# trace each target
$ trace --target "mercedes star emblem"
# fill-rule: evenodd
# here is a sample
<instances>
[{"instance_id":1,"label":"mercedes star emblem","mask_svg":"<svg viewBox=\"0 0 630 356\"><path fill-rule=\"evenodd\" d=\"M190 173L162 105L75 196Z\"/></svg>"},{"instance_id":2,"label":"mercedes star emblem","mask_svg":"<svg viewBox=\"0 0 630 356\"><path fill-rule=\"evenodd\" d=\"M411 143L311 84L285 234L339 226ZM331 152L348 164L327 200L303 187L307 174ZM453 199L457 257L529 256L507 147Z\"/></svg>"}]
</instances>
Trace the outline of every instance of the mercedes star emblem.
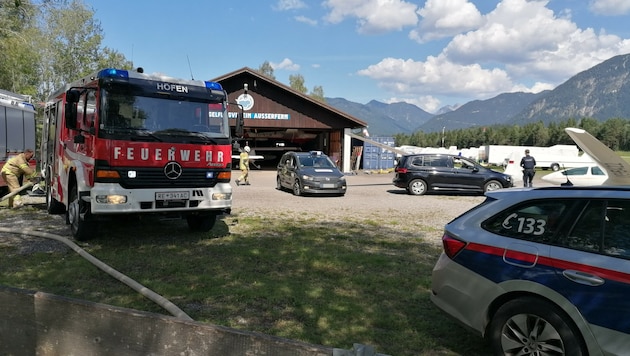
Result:
<instances>
[{"instance_id":1,"label":"mercedes star emblem","mask_svg":"<svg viewBox=\"0 0 630 356\"><path fill-rule=\"evenodd\" d=\"M177 179L181 176L182 172L182 168L180 164L176 162L172 161L167 163L164 168L164 173L167 178L173 180Z\"/></svg>"}]
</instances>

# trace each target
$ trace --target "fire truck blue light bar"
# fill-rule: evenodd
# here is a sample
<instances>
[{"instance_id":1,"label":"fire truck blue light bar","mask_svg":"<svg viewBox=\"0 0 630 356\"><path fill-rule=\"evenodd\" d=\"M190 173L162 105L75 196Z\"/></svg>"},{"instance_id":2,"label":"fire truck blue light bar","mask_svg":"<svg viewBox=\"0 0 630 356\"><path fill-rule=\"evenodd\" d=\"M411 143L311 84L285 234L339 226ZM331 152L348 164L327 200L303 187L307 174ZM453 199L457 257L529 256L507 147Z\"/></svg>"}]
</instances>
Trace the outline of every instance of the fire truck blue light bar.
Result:
<instances>
[{"instance_id":1,"label":"fire truck blue light bar","mask_svg":"<svg viewBox=\"0 0 630 356\"><path fill-rule=\"evenodd\" d=\"M127 70L121 70L112 68L108 68L103 70L99 72L99 77L114 77L125 78L129 78L129 74Z\"/></svg>"},{"instance_id":2,"label":"fire truck blue light bar","mask_svg":"<svg viewBox=\"0 0 630 356\"><path fill-rule=\"evenodd\" d=\"M215 82L205 81L205 85L207 89L222 90L222 85L217 82Z\"/></svg>"}]
</instances>

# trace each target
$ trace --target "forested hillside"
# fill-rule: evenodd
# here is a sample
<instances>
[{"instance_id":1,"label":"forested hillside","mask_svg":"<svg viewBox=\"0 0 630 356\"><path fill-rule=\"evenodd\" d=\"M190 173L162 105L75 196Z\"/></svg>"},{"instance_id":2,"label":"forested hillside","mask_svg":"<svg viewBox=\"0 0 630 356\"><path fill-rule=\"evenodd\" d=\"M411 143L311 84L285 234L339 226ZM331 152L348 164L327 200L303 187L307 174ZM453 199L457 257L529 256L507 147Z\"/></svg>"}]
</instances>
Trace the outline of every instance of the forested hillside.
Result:
<instances>
[{"instance_id":1,"label":"forested hillside","mask_svg":"<svg viewBox=\"0 0 630 356\"><path fill-rule=\"evenodd\" d=\"M423 147L440 147L444 136L444 147L455 146L460 148L477 147L484 145L513 145L536 146L550 146L558 144L575 144L569 136L565 133L564 128L569 127L575 127L584 129L596 137L613 150L630 151L630 120L617 118L601 121L590 118L585 118L581 120L570 119L557 122L552 122L546 125L541 122L526 124L522 126L518 125L499 125L484 127L478 127L446 131L442 137L442 132L431 132L427 133L419 131L409 135L405 134L394 135L397 146L406 145L411 145Z\"/></svg>"}]
</instances>

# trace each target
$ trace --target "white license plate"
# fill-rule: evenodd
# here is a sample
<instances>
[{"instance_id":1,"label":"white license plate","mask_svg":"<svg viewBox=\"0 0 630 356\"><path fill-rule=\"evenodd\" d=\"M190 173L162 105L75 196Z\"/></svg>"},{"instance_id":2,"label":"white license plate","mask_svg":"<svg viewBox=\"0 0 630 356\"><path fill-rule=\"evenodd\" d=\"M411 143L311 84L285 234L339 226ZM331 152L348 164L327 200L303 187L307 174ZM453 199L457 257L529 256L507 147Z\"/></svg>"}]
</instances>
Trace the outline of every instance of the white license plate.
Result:
<instances>
[{"instance_id":1,"label":"white license plate","mask_svg":"<svg viewBox=\"0 0 630 356\"><path fill-rule=\"evenodd\" d=\"M189 199L189 192L185 191L186 192L159 192L155 193L155 199L158 200L185 200Z\"/></svg>"},{"instance_id":2,"label":"white license plate","mask_svg":"<svg viewBox=\"0 0 630 356\"><path fill-rule=\"evenodd\" d=\"M324 187L322 188L335 188L336 186L337 185L333 184L328 183L326 184L321 185Z\"/></svg>"}]
</instances>

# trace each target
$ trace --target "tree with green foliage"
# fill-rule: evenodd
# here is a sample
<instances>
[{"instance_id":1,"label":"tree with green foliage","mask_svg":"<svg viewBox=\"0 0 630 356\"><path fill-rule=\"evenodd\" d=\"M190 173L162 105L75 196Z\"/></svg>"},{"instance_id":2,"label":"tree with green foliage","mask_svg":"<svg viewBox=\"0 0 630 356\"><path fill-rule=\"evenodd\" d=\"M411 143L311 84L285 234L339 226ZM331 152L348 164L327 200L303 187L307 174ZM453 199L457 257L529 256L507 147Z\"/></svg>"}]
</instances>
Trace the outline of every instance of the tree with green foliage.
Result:
<instances>
[{"instance_id":1,"label":"tree with green foliage","mask_svg":"<svg viewBox=\"0 0 630 356\"><path fill-rule=\"evenodd\" d=\"M23 94L32 95L38 103L45 101L52 92L66 83L77 79L103 67L131 68L131 63L120 53L112 49L102 46L103 35L100 24L94 17L94 12L79 0L65 1L44 0L36 4L31 0L0 0L0 88Z\"/></svg>"},{"instance_id":2,"label":"tree with green foliage","mask_svg":"<svg viewBox=\"0 0 630 356\"><path fill-rule=\"evenodd\" d=\"M305 81L303 76L300 74L293 74L289 76L289 84L291 88L301 93L306 94L308 90L305 85Z\"/></svg>"},{"instance_id":3,"label":"tree with green foliage","mask_svg":"<svg viewBox=\"0 0 630 356\"><path fill-rule=\"evenodd\" d=\"M289 75L289 86L293 89L303 94L307 94L308 90L305 85L305 81L304 77L300 74ZM271 79L276 80L274 73L274 69L268 61L264 61L259 67L256 71L261 74ZM318 101L325 103L324 91L322 86L314 86L312 90L309 94L310 97Z\"/></svg>"},{"instance_id":4,"label":"tree with green foliage","mask_svg":"<svg viewBox=\"0 0 630 356\"><path fill-rule=\"evenodd\" d=\"M46 98L54 91L66 83L96 71L100 66L107 67L131 68L131 63L115 50L101 47L103 37L100 22L94 18L94 13L79 0L73 0L68 5L54 6L47 7L43 14L44 18L40 45L42 49L41 58L42 65L41 72L41 85L39 94L41 98Z\"/></svg>"},{"instance_id":5,"label":"tree with green foliage","mask_svg":"<svg viewBox=\"0 0 630 356\"><path fill-rule=\"evenodd\" d=\"M274 70L270 63L266 61L258 68L257 72L273 80L275 80Z\"/></svg>"},{"instance_id":6,"label":"tree with green foliage","mask_svg":"<svg viewBox=\"0 0 630 356\"><path fill-rule=\"evenodd\" d=\"M36 94L38 53L33 39L37 37L36 18L37 9L27 1L0 0L0 88L15 92L32 96Z\"/></svg>"},{"instance_id":7,"label":"tree with green foliage","mask_svg":"<svg viewBox=\"0 0 630 356\"><path fill-rule=\"evenodd\" d=\"M326 103L325 102L325 100L323 88L322 86L315 86L309 95L314 99L318 101Z\"/></svg>"}]
</instances>

